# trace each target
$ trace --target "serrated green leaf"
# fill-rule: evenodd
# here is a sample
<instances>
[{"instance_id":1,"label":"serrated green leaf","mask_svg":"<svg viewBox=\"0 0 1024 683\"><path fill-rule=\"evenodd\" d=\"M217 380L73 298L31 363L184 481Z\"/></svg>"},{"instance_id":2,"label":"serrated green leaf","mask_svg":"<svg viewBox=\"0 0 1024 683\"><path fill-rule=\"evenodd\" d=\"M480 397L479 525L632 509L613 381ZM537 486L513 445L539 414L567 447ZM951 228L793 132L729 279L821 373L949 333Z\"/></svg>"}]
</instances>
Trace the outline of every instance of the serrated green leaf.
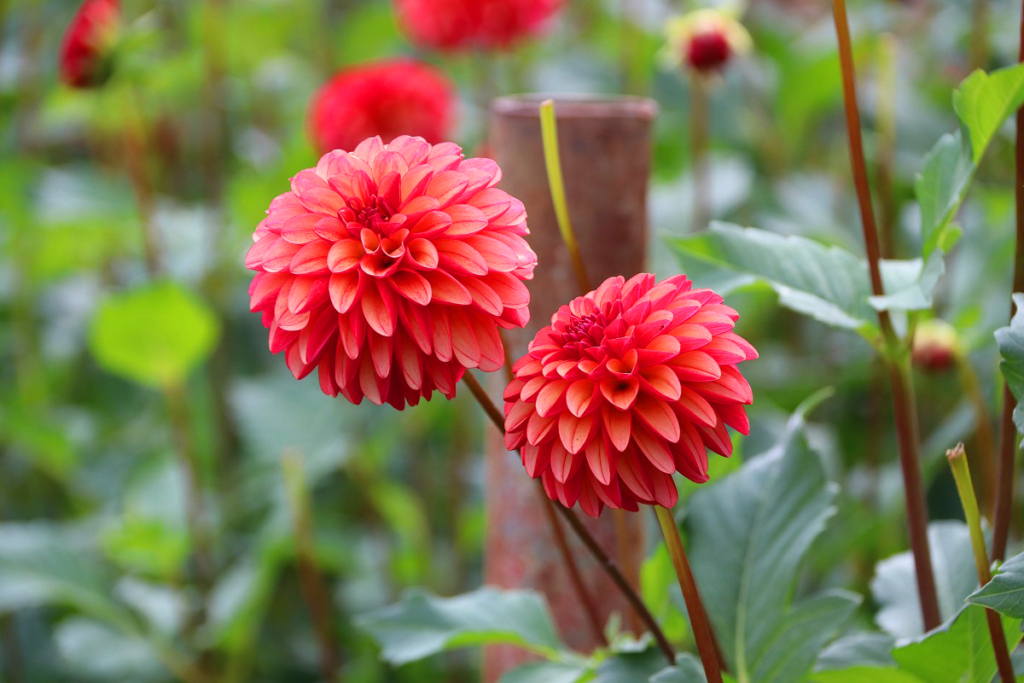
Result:
<instances>
[{"instance_id":1,"label":"serrated green leaf","mask_svg":"<svg viewBox=\"0 0 1024 683\"><path fill-rule=\"evenodd\" d=\"M441 598L417 589L408 590L399 602L371 613L358 620L359 625L373 635L382 648L382 658L397 665L422 659L446 650L474 645L495 644L515 645L556 660L564 648L557 635L545 602L536 592L521 590L503 590L485 586L473 592L449 598Z\"/></svg>"},{"instance_id":2,"label":"serrated green leaf","mask_svg":"<svg viewBox=\"0 0 1024 683\"><path fill-rule=\"evenodd\" d=\"M219 322L207 305L179 285L172 282L158 282L111 298L101 305L92 323L89 339L90 347L99 364L109 371L139 383L159 388L182 382L190 371L206 359L215 346L219 333Z\"/></svg>"},{"instance_id":3,"label":"serrated green leaf","mask_svg":"<svg viewBox=\"0 0 1024 683\"><path fill-rule=\"evenodd\" d=\"M929 683L990 683L997 669L983 607L967 605L952 620L914 641L893 650L892 654L900 669L917 676ZM1009 647L1013 648L1020 639L1019 629L1021 621L1004 618L1003 623Z\"/></svg>"},{"instance_id":4,"label":"serrated green leaf","mask_svg":"<svg viewBox=\"0 0 1024 683\"><path fill-rule=\"evenodd\" d=\"M973 163L978 164L986 148L1008 116L1024 104L1024 65L1013 65L995 71L989 74L979 70L974 72L963 81L953 97L954 110L968 131Z\"/></svg>"},{"instance_id":5,"label":"serrated green leaf","mask_svg":"<svg viewBox=\"0 0 1024 683\"><path fill-rule=\"evenodd\" d=\"M988 584L973 593L968 598L968 602L989 607L1009 616L1020 619L1024 619L1024 554L1019 554L1006 561Z\"/></svg>"},{"instance_id":6,"label":"serrated green leaf","mask_svg":"<svg viewBox=\"0 0 1024 683\"><path fill-rule=\"evenodd\" d=\"M948 251L959 237L959 230L951 223L965 197L977 166L971 161L971 154L959 131L952 134L943 135L925 158L922 168L915 181L915 192L921 213L922 255L927 256L937 249Z\"/></svg>"},{"instance_id":7,"label":"serrated green leaf","mask_svg":"<svg viewBox=\"0 0 1024 683\"><path fill-rule=\"evenodd\" d=\"M939 280L945 271L945 264L942 252L937 249L923 263L920 259L896 261L888 260L882 262L881 269L885 289L894 293L883 296L871 296L868 301L875 310L919 310L932 308L932 295Z\"/></svg>"},{"instance_id":8,"label":"serrated green leaf","mask_svg":"<svg viewBox=\"0 0 1024 683\"><path fill-rule=\"evenodd\" d=\"M1002 359L1000 368L1010 390L1019 403L1013 413L1013 418L1019 432L1024 434L1024 412L1021 407L1024 402L1024 294L1016 292L1013 296L1016 312L1009 326L1000 329L995 332L995 336Z\"/></svg>"},{"instance_id":9,"label":"serrated green leaf","mask_svg":"<svg viewBox=\"0 0 1024 683\"><path fill-rule=\"evenodd\" d=\"M958 521L931 522L928 529L932 561L939 601L940 613L943 619L950 619L961 608L964 600L977 586L977 577L974 565L969 532L965 524ZM875 620L883 630L898 638L915 637L922 634L923 630L912 554L907 551L882 560L876 566L876 574L871 584L872 593L879 607Z\"/></svg>"},{"instance_id":10,"label":"serrated green leaf","mask_svg":"<svg viewBox=\"0 0 1024 683\"><path fill-rule=\"evenodd\" d=\"M858 600L848 593L831 593L791 606L791 597L800 562L834 510L835 485L828 481L820 458L810 450L802 433L802 416L794 416L781 442L766 454L751 459L739 472L696 492L688 505L687 528L692 547L690 554L693 570L725 656L739 680L798 681L810 670L822 645L838 631Z\"/></svg>"}]
</instances>

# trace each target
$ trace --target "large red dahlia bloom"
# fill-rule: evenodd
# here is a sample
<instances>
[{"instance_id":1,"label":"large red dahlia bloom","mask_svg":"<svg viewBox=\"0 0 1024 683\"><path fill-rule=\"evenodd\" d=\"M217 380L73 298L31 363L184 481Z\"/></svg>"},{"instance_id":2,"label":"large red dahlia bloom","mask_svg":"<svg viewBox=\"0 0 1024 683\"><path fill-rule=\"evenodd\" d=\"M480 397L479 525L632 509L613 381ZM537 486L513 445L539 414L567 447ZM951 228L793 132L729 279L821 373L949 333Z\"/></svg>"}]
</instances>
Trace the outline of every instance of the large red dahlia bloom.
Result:
<instances>
[{"instance_id":1,"label":"large red dahlia bloom","mask_svg":"<svg viewBox=\"0 0 1024 683\"><path fill-rule=\"evenodd\" d=\"M738 314L710 289L691 290L691 283L681 274L656 285L654 275L640 274L626 281L621 277L609 278L595 291L572 301L553 316L552 325L541 330L515 367L515 377L505 390L506 447L520 451L530 477L540 476L549 497L571 508L578 500L585 513L596 517L605 506L637 510L640 503L672 507L679 497L671 475L676 471L696 482L707 481L707 449L728 456L732 448L726 425L746 434L749 428L744 406L752 401L751 388L735 366L758 356L753 346L732 331Z\"/></svg>"},{"instance_id":2,"label":"large red dahlia bloom","mask_svg":"<svg viewBox=\"0 0 1024 683\"><path fill-rule=\"evenodd\" d=\"M548 20L563 5L563 0L395 0L400 23L413 42L424 47L446 50L471 49L505 49L540 32Z\"/></svg>"},{"instance_id":3,"label":"large red dahlia bloom","mask_svg":"<svg viewBox=\"0 0 1024 683\"><path fill-rule=\"evenodd\" d=\"M431 143L440 142L448 138L454 122L456 103L455 88L442 72L428 65L409 59L399 58L343 69L319 89L311 101L308 116L310 134L315 145L322 154L337 149L351 150L367 137L380 136L385 143L400 135L419 136Z\"/></svg>"},{"instance_id":4,"label":"large red dahlia bloom","mask_svg":"<svg viewBox=\"0 0 1024 683\"><path fill-rule=\"evenodd\" d=\"M272 353L285 351L287 364L298 380L318 367L321 390L332 396L340 393L357 405L365 397L376 404L386 401L400 410L437 390L451 399L458 381L469 367L493 372L504 364L504 352L497 328L522 327L528 320L529 293L521 281L532 278L536 257L522 236L528 234L523 203L494 187L502 173L492 159L463 159L462 150L452 142L431 146L422 139L403 136L386 145L377 137L365 140L350 153L338 150L324 155L315 168L301 171L291 180L291 191L276 197L253 235L255 243L248 252L245 266L257 272L249 288L252 311L262 313Z\"/></svg>"},{"instance_id":5,"label":"large red dahlia bloom","mask_svg":"<svg viewBox=\"0 0 1024 683\"><path fill-rule=\"evenodd\" d=\"M58 70L61 80L67 85L77 88L87 88L100 85L109 74L109 63L110 51L120 26L121 12L119 0L85 0L65 32L58 57Z\"/></svg>"}]
</instances>

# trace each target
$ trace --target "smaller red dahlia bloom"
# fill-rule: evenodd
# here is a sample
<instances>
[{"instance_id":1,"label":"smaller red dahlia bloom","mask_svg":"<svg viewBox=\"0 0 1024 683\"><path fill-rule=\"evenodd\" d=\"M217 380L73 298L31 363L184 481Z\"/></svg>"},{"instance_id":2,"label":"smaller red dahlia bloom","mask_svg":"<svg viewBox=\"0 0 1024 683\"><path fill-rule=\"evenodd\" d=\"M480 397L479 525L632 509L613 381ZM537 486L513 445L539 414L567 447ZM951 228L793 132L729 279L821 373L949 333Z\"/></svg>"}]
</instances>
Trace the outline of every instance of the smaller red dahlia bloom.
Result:
<instances>
[{"instance_id":1,"label":"smaller red dahlia bloom","mask_svg":"<svg viewBox=\"0 0 1024 683\"><path fill-rule=\"evenodd\" d=\"M119 0L85 0L79 9L65 33L59 53L58 64L59 76L64 83L74 88L87 88L99 86L109 77L111 52L121 25L121 10Z\"/></svg>"},{"instance_id":2,"label":"smaller red dahlia bloom","mask_svg":"<svg viewBox=\"0 0 1024 683\"><path fill-rule=\"evenodd\" d=\"M287 365L298 380L318 369L321 390L359 404L364 397L378 405L386 401L400 410L437 390L451 399L467 368L495 371L504 365L504 350L497 328L523 327L529 319L529 293L522 281L532 278L537 258L523 237L528 234L524 205L497 187L502 172L492 159L464 159L460 147L449 142L431 146L421 138L400 136L386 145L377 137L365 140L351 152L337 150L324 155L315 168L302 170L291 181L291 190L275 198L255 232L245 265L256 272L249 289L251 311L262 313L272 354L284 351Z\"/></svg>"},{"instance_id":3,"label":"smaller red dahlia bloom","mask_svg":"<svg viewBox=\"0 0 1024 683\"><path fill-rule=\"evenodd\" d=\"M570 508L578 501L586 514L597 517L605 505L637 511L639 503L672 507L679 497L672 476L675 471L696 482L707 482L707 449L728 457L733 449L727 426L745 434L750 430L744 406L752 401L752 391L736 365L758 357L754 347L732 331L738 314L710 289L692 290L690 281L682 274L656 284L654 274L640 274L626 281L621 276L608 279L596 290L562 307L530 344L528 353L514 365L515 377L505 390L505 442L509 450L519 449L529 476L541 478L548 497Z\"/></svg>"},{"instance_id":4,"label":"smaller red dahlia bloom","mask_svg":"<svg viewBox=\"0 0 1024 683\"><path fill-rule=\"evenodd\" d=\"M505 49L540 32L554 13L562 6L564 0L394 0L400 23L412 42L424 47L443 50L478 49Z\"/></svg>"},{"instance_id":5,"label":"smaller red dahlia bloom","mask_svg":"<svg viewBox=\"0 0 1024 683\"><path fill-rule=\"evenodd\" d=\"M448 138L453 125L456 98L454 87L442 72L426 64L409 59L393 59L358 66L342 70L319 89L311 101L308 116L310 134L317 149L322 153L337 149L350 150L369 137L379 136L386 143L401 135L420 137L433 144Z\"/></svg>"},{"instance_id":6,"label":"smaller red dahlia bloom","mask_svg":"<svg viewBox=\"0 0 1024 683\"><path fill-rule=\"evenodd\" d=\"M930 319L919 324L914 333L911 358L913 364L926 372L943 372L949 370L955 366L961 353L961 346L956 329L948 323L939 319Z\"/></svg>"},{"instance_id":7,"label":"smaller red dahlia bloom","mask_svg":"<svg viewBox=\"0 0 1024 683\"><path fill-rule=\"evenodd\" d=\"M679 66L700 74L709 75L721 71L733 56L743 54L750 50L752 41L748 32L730 13L716 9L700 9L669 22L668 31L669 40L665 53L666 61L673 66Z\"/></svg>"}]
</instances>

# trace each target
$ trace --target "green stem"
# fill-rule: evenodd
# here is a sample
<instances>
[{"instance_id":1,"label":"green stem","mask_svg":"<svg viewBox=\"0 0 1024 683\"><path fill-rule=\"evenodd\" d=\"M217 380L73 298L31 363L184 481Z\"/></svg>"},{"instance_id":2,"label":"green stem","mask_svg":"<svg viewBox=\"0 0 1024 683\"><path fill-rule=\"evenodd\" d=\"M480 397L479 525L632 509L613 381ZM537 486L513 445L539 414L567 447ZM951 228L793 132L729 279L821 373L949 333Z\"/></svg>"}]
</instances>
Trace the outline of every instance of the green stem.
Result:
<instances>
[{"instance_id":1,"label":"green stem","mask_svg":"<svg viewBox=\"0 0 1024 683\"><path fill-rule=\"evenodd\" d=\"M557 126L553 100L548 99L540 104L540 116L545 163L556 217L561 236L569 253L577 281L582 294L590 292L592 288L570 219L558 147Z\"/></svg>"},{"instance_id":2,"label":"green stem","mask_svg":"<svg viewBox=\"0 0 1024 683\"><path fill-rule=\"evenodd\" d=\"M707 227L711 214L711 177L709 159L709 150L711 122L710 103L708 84L700 74L693 73L690 80L691 106L690 116L693 189L693 224L690 232L699 232Z\"/></svg>"},{"instance_id":3,"label":"green stem","mask_svg":"<svg viewBox=\"0 0 1024 683\"><path fill-rule=\"evenodd\" d=\"M656 514L682 591L692 629L708 683L722 683L721 665L719 661L715 639L701 599L674 519L671 511L659 505L655 505Z\"/></svg>"},{"instance_id":4,"label":"green stem","mask_svg":"<svg viewBox=\"0 0 1024 683\"><path fill-rule=\"evenodd\" d=\"M956 484L971 537L972 546L979 582L982 587L988 584L992 579L978 505L975 495L968 462L963 444L961 442L953 449L947 451L947 456ZM986 615L991 640L1000 676L1002 683L1014 683L1015 677L1013 666L1010 658L1002 623L998 613L986 607Z\"/></svg>"}]
</instances>

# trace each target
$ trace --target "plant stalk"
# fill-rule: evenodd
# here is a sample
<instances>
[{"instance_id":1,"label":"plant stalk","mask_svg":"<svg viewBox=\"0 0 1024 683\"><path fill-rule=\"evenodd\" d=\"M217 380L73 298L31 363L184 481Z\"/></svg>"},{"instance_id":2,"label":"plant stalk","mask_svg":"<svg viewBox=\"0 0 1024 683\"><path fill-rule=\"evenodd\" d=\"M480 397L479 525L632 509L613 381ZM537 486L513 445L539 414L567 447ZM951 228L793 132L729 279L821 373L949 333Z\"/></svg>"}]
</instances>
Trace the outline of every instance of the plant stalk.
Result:
<instances>
[{"instance_id":1,"label":"plant stalk","mask_svg":"<svg viewBox=\"0 0 1024 683\"><path fill-rule=\"evenodd\" d=\"M552 199L561 236L569 254L581 295L591 291L590 280L574 232L569 215L558 146L557 127L553 100L548 99L540 104L540 116L545 162Z\"/></svg>"},{"instance_id":2,"label":"plant stalk","mask_svg":"<svg viewBox=\"0 0 1024 683\"><path fill-rule=\"evenodd\" d=\"M308 609L318 644L321 676L328 683L338 680L338 672L341 664L330 609L331 602L329 590L317 564L313 531L312 514L308 488L305 479L301 455L293 451L286 451L282 457L282 467L292 516L297 568L301 592Z\"/></svg>"},{"instance_id":3,"label":"plant stalk","mask_svg":"<svg viewBox=\"0 0 1024 683\"><path fill-rule=\"evenodd\" d=\"M560 513L579 539L592 555L602 569L619 589L649 629L670 665L675 665L675 652L660 627L658 622L613 560L604 551L572 510L552 503L552 507ZM487 415L503 435L504 433L504 420L500 412L473 376L467 372L462 378ZM566 555L571 558L571 553Z\"/></svg>"},{"instance_id":4,"label":"plant stalk","mask_svg":"<svg viewBox=\"0 0 1024 683\"><path fill-rule=\"evenodd\" d=\"M705 229L710 219L711 211L711 183L709 159L710 123L710 101L708 85L698 73L692 73L691 78L691 110L690 114L692 170L693 178L693 224L690 232L697 232Z\"/></svg>"},{"instance_id":5,"label":"plant stalk","mask_svg":"<svg viewBox=\"0 0 1024 683\"><path fill-rule=\"evenodd\" d=\"M954 477L971 537L973 553L980 585L984 588L992 579L983 531L981 525L978 504L976 499L964 446L961 442L953 449L948 450L946 454ZM1015 679L1014 669L1011 661L1001 618L995 610L985 608L989 631L1000 677L1002 683L1014 683Z\"/></svg>"},{"instance_id":6,"label":"plant stalk","mask_svg":"<svg viewBox=\"0 0 1024 683\"><path fill-rule=\"evenodd\" d=\"M1017 437L1012 415L1017 403L1009 388L1005 387L1000 429L999 474L993 535L993 558L998 561L1005 559L1014 499L1013 487L1015 474L1016 441ZM1024 107L1016 113L1015 167L1015 190L1016 234L1012 293L1024 292ZM1024 62L1024 5L1022 8L1020 35L1019 62ZM1011 318L1014 311L1011 303Z\"/></svg>"},{"instance_id":7,"label":"plant stalk","mask_svg":"<svg viewBox=\"0 0 1024 683\"><path fill-rule=\"evenodd\" d=\"M659 505L655 505L656 514L682 591L692 629L708 683L722 683L721 665L719 661L715 640L674 519L670 510Z\"/></svg>"},{"instance_id":8,"label":"plant stalk","mask_svg":"<svg viewBox=\"0 0 1024 683\"><path fill-rule=\"evenodd\" d=\"M994 508L998 483L996 463L996 447L992 427L992 417L989 412L979 379L966 353L958 353L956 361L961 388L974 409L976 426L975 431L976 451L973 455L976 467L980 470L981 483L979 487L982 508L990 519L994 519Z\"/></svg>"},{"instance_id":9,"label":"plant stalk","mask_svg":"<svg viewBox=\"0 0 1024 683\"><path fill-rule=\"evenodd\" d=\"M914 557L916 578L923 623L927 631L939 626L941 619L927 533L928 520L919 458L916 408L909 361L904 344L897 338L888 311L882 310L877 313L885 345L883 354L892 386L899 455L904 485L911 549ZM872 289L874 295L884 295L880 268L880 245L873 210L864 155L857 99L855 70L845 0L833 0L833 12L839 47L847 127L853 175L861 217Z\"/></svg>"}]
</instances>

